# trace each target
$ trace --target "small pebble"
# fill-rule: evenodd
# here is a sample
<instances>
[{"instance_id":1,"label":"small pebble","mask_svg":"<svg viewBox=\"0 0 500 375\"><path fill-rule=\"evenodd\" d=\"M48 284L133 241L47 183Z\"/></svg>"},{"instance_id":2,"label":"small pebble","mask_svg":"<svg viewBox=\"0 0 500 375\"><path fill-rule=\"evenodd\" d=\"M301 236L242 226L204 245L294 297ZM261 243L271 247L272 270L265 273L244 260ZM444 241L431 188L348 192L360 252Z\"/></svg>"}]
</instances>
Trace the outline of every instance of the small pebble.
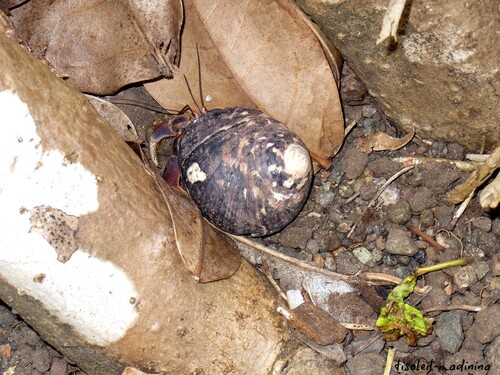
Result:
<instances>
[{"instance_id":1,"label":"small pebble","mask_svg":"<svg viewBox=\"0 0 500 375\"><path fill-rule=\"evenodd\" d=\"M477 278L477 280L480 280L484 278L489 271L489 266L487 262L485 261L476 261L471 264L471 266L474 270L476 274Z\"/></svg>"},{"instance_id":2,"label":"small pebble","mask_svg":"<svg viewBox=\"0 0 500 375\"><path fill-rule=\"evenodd\" d=\"M492 230L495 235L500 237L500 217L498 217L493 221L492 226Z\"/></svg>"},{"instance_id":3,"label":"small pebble","mask_svg":"<svg viewBox=\"0 0 500 375\"><path fill-rule=\"evenodd\" d=\"M360 151L356 148L352 148L347 150L341 163L341 167L344 172L346 176L349 180L355 179L360 176L363 172L368 162L368 155L365 153Z\"/></svg>"},{"instance_id":4,"label":"small pebble","mask_svg":"<svg viewBox=\"0 0 500 375\"><path fill-rule=\"evenodd\" d=\"M469 265L462 267L458 269L454 276L454 281L458 288L463 289L465 289L477 282L477 276L475 271L473 267Z\"/></svg>"},{"instance_id":5,"label":"small pebble","mask_svg":"<svg viewBox=\"0 0 500 375\"><path fill-rule=\"evenodd\" d=\"M492 220L486 217L480 217L472 221L472 225L477 228L486 232L490 232L492 228Z\"/></svg>"},{"instance_id":6,"label":"small pebble","mask_svg":"<svg viewBox=\"0 0 500 375\"><path fill-rule=\"evenodd\" d=\"M390 230L386 241L386 247L385 251L392 254L412 256L415 255L418 250L414 242L410 240L406 234L406 232L400 229L396 228Z\"/></svg>"},{"instance_id":7,"label":"small pebble","mask_svg":"<svg viewBox=\"0 0 500 375\"><path fill-rule=\"evenodd\" d=\"M315 254L318 253L320 248L318 243L319 242L314 239L309 239L307 242L306 248L311 254Z\"/></svg>"},{"instance_id":8,"label":"small pebble","mask_svg":"<svg viewBox=\"0 0 500 375\"><path fill-rule=\"evenodd\" d=\"M313 254L313 263L319 268L324 268L325 262L323 257L320 253L317 253Z\"/></svg>"},{"instance_id":9,"label":"small pebble","mask_svg":"<svg viewBox=\"0 0 500 375\"><path fill-rule=\"evenodd\" d=\"M329 270L332 271L336 271L336 261L334 257L329 253L326 253L322 254L324 257L324 268Z\"/></svg>"},{"instance_id":10,"label":"small pebble","mask_svg":"<svg viewBox=\"0 0 500 375\"><path fill-rule=\"evenodd\" d=\"M407 266L410 264L411 258L408 256L399 256L398 258L398 262L400 265Z\"/></svg>"},{"instance_id":11,"label":"small pebble","mask_svg":"<svg viewBox=\"0 0 500 375\"><path fill-rule=\"evenodd\" d=\"M465 155L465 151L464 147L459 144L455 143L449 143L447 147L448 151L446 157L452 160L463 160Z\"/></svg>"},{"instance_id":12,"label":"small pebble","mask_svg":"<svg viewBox=\"0 0 500 375\"><path fill-rule=\"evenodd\" d=\"M461 317L457 311L442 312L437 319L434 331L439 340L441 348L451 353L457 353L461 346L464 339Z\"/></svg>"},{"instance_id":13,"label":"small pebble","mask_svg":"<svg viewBox=\"0 0 500 375\"><path fill-rule=\"evenodd\" d=\"M362 107L362 115L367 118L368 118L375 114L377 111L376 107L372 105L366 105Z\"/></svg>"},{"instance_id":14,"label":"small pebble","mask_svg":"<svg viewBox=\"0 0 500 375\"><path fill-rule=\"evenodd\" d=\"M389 266L395 266L398 264L398 260L397 256L390 254L386 254L385 256L384 254L383 260L384 264L388 265Z\"/></svg>"},{"instance_id":15,"label":"small pebble","mask_svg":"<svg viewBox=\"0 0 500 375\"><path fill-rule=\"evenodd\" d=\"M431 146L429 151L430 151L431 156L438 158L444 158L447 154L448 150L445 142L441 141L435 141L437 142L433 142Z\"/></svg>"},{"instance_id":16,"label":"small pebble","mask_svg":"<svg viewBox=\"0 0 500 375\"><path fill-rule=\"evenodd\" d=\"M414 259L420 264L424 264L427 258L427 254L424 250L420 250L414 255Z\"/></svg>"},{"instance_id":17,"label":"small pebble","mask_svg":"<svg viewBox=\"0 0 500 375\"><path fill-rule=\"evenodd\" d=\"M426 209L424 210L423 210L420 216L420 226L425 229L434 225L434 214L432 210L433 209Z\"/></svg>"},{"instance_id":18,"label":"small pebble","mask_svg":"<svg viewBox=\"0 0 500 375\"><path fill-rule=\"evenodd\" d=\"M42 373L49 370L50 369L51 361L48 350L40 348L35 350L32 357L33 365L34 368Z\"/></svg>"},{"instance_id":19,"label":"small pebble","mask_svg":"<svg viewBox=\"0 0 500 375\"><path fill-rule=\"evenodd\" d=\"M353 188L349 185L346 184L342 184L338 187L337 192L342 198L347 198L351 197L354 193L354 192Z\"/></svg>"},{"instance_id":20,"label":"small pebble","mask_svg":"<svg viewBox=\"0 0 500 375\"><path fill-rule=\"evenodd\" d=\"M307 251L305 250L301 250L297 255L297 259L307 262L311 262L313 259L313 255Z\"/></svg>"},{"instance_id":21,"label":"small pebble","mask_svg":"<svg viewBox=\"0 0 500 375\"><path fill-rule=\"evenodd\" d=\"M335 197L335 193L331 191L321 191L316 197L315 199L316 203L323 207L327 207L331 204Z\"/></svg>"},{"instance_id":22,"label":"small pebble","mask_svg":"<svg viewBox=\"0 0 500 375\"><path fill-rule=\"evenodd\" d=\"M427 209L431 208L436 206L437 202L436 198L433 192L426 187L422 186L417 188L414 194L409 198L409 202L412 212L416 213L420 213Z\"/></svg>"},{"instance_id":23,"label":"small pebble","mask_svg":"<svg viewBox=\"0 0 500 375\"><path fill-rule=\"evenodd\" d=\"M367 248L363 247L359 247L351 251L353 252L353 253L356 257L362 264L366 264L370 263L373 259L372 254Z\"/></svg>"},{"instance_id":24,"label":"small pebble","mask_svg":"<svg viewBox=\"0 0 500 375\"><path fill-rule=\"evenodd\" d=\"M388 206L387 211L387 216L390 221L397 224L403 224L407 222L411 217L411 213L410 206L408 202L404 200L400 200L394 204Z\"/></svg>"}]
</instances>

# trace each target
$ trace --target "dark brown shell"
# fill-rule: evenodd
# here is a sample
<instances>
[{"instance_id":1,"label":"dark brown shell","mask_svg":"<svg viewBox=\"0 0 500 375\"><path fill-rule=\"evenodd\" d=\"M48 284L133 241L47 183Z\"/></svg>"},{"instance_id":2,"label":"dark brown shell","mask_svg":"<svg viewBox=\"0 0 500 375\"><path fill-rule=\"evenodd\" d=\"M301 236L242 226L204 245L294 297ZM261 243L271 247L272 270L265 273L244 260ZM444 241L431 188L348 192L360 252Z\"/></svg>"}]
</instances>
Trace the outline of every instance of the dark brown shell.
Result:
<instances>
[{"instance_id":1,"label":"dark brown shell","mask_svg":"<svg viewBox=\"0 0 500 375\"><path fill-rule=\"evenodd\" d=\"M229 233L240 235L247 234L255 236L261 236L277 232L294 219L304 204L309 192L312 179L311 161L306 147L300 139L281 123L259 111L239 108L222 109L212 110L193 121L183 134L178 144L179 164L181 172L181 182L199 208L203 216L219 228Z\"/></svg>"}]
</instances>

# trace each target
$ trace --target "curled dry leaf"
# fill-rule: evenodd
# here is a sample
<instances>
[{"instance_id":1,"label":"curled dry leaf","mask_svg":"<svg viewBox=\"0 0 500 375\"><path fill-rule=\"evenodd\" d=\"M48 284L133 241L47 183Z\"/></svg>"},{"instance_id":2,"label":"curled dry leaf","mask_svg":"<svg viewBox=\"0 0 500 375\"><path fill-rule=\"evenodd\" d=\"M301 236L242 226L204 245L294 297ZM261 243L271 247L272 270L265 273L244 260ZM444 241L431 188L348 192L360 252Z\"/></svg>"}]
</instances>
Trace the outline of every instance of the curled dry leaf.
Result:
<instances>
[{"instance_id":1,"label":"curled dry leaf","mask_svg":"<svg viewBox=\"0 0 500 375\"><path fill-rule=\"evenodd\" d=\"M500 147L497 147L487 159L474 171L471 174L466 181L454 188L447 196L447 201L455 204L463 202L468 196L491 177L494 172L500 168ZM484 194L488 194L488 192Z\"/></svg>"},{"instance_id":2,"label":"curled dry leaf","mask_svg":"<svg viewBox=\"0 0 500 375\"><path fill-rule=\"evenodd\" d=\"M158 173L147 164L146 157L142 155L146 169L153 177L170 212L177 248L184 264L195 280L201 283L211 282L231 277L239 268L241 264L241 258L227 238L223 237L222 233L213 228L201 215L199 211L190 198L166 184Z\"/></svg>"},{"instance_id":3,"label":"curled dry leaf","mask_svg":"<svg viewBox=\"0 0 500 375\"><path fill-rule=\"evenodd\" d=\"M108 0L103 1L87 0L82 1L62 0L33 0L11 10L12 19L18 34L38 57L46 59L70 83L81 91L99 94L110 94L130 83L171 75L171 71L179 60L180 31L182 24L182 0L156 1L152 2L143 0L116 1Z\"/></svg>"},{"instance_id":4,"label":"curled dry leaf","mask_svg":"<svg viewBox=\"0 0 500 375\"><path fill-rule=\"evenodd\" d=\"M500 202L500 174L492 181L481 191L480 196L480 203L484 210L494 210L499 206Z\"/></svg>"},{"instance_id":5,"label":"curled dry leaf","mask_svg":"<svg viewBox=\"0 0 500 375\"><path fill-rule=\"evenodd\" d=\"M275 0L239 2L233 1L211 1L189 0L186 4L186 29L183 42L183 53L191 50L190 65L184 67L191 77L196 77L197 73L194 56L195 42L199 43L202 54L203 82L205 92L213 97L213 107L223 108L231 106L256 107L285 124L304 141L312 153L323 159L328 159L337 152L342 143L344 136L342 112L335 77L338 72L338 57L332 50L326 39L318 38L321 34L289 0ZM162 81L163 88L156 88L155 84L147 85L148 91L163 105L168 108L176 104L172 99L165 101L157 94L164 91L163 97L173 93L175 89ZM191 83L197 79L190 78Z\"/></svg>"},{"instance_id":6,"label":"curled dry leaf","mask_svg":"<svg viewBox=\"0 0 500 375\"><path fill-rule=\"evenodd\" d=\"M87 98L100 115L105 118L108 123L115 129L123 140L127 142L140 144L142 141L138 135L136 130L132 122L125 114L125 113L116 106L108 101L94 96L86 95Z\"/></svg>"},{"instance_id":7,"label":"curled dry leaf","mask_svg":"<svg viewBox=\"0 0 500 375\"><path fill-rule=\"evenodd\" d=\"M397 150L406 145L413 137L415 133L414 128L413 131L402 138L396 138L392 137L387 134L382 132L378 132L363 139L357 146L360 150L366 153L371 153L372 151Z\"/></svg>"}]
</instances>

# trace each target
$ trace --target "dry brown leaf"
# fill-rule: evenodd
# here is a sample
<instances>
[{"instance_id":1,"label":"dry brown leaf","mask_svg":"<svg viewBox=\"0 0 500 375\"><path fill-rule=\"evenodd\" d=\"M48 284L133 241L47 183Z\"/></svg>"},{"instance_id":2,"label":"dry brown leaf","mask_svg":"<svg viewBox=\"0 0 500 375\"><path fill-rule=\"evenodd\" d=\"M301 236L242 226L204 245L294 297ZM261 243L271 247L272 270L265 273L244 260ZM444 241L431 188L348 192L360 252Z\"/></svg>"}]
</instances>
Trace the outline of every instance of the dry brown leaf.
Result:
<instances>
[{"instance_id":1,"label":"dry brown leaf","mask_svg":"<svg viewBox=\"0 0 500 375\"><path fill-rule=\"evenodd\" d=\"M86 95L90 102L99 114L106 119L106 120L118 133L124 141L139 144L143 142L138 135L136 129L131 121L122 110L112 103L103 99L94 96Z\"/></svg>"},{"instance_id":2,"label":"dry brown leaf","mask_svg":"<svg viewBox=\"0 0 500 375\"><path fill-rule=\"evenodd\" d=\"M487 159L474 171L471 174L466 181L454 188L447 196L447 201L451 203L457 204L462 202L480 186L488 180L496 170L500 169L500 147L497 147Z\"/></svg>"},{"instance_id":3,"label":"dry brown leaf","mask_svg":"<svg viewBox=\"0 0 500 375\"><path fill-rule=\"evenodd\" d=\"M397 150L406 145L413 137L415 133L414 128L413 131L402 138L396 138L392 137L387 134L382 132L378 132L363 139L357 146L360 150L366 153L370 153L373 151Z\"/></svg>"},{"instance_id":4,"label":"dry brown leaf","mask_svg":"<svg viewBox=\"0 0 500 375\"><path fill-rule=\"evenodd\" d=\"M319 31L304 21L304 17L289 0L276 0L240 2L230 1L208 1L192 0L194 8L186 0L186 44L183 43L183 53L191 49L191 70L197 74L193 42L198 40L202 54L204 92L214 98L213 105L208 103L209 108L234 106L257 107L285 124L302 139L313 153L324 159L328 159L338 151L344 138L343 118L335 79L330 64L335 65L335 55L322 49L328 46L327 41L318 39ZM235 91L233 84L226 86L225 81L233 82L233 78L245 94L241 99L232 95ZM148 89L163 106L172 107L172 102L164 103L151 89L149 84ZM206 32L213 44L206 44L207 36L199 37ZM199 29L190 32L193 24ZM220 74L204 72L207 70L216 71ZM209 82L214 76L216 82ZM199 16L201 21L195 20Z\"/></svg>"},{"instance_id":5,"label":"dry brown leaf","mask_svg":"<svg viewBox=\"0 0 500 375\"><path fill-rule=\"evenodd\" d=\"M500 202L500 174L492 181L481 191L480 196L480 203L484 210L495 210L499 206Z\"/></svg>"},{"instance_id":6,"label":"dry brown leaf","mask_svg":"<svg viewBox=\"0 0 500 375\"><path fill-rule=\"evenodd\" d=\"M204 95L211 98L206 104L209 109L239 106L247 108L257 108L256 104L247 96L233 76L231 72L223 62L217 48L204 27L201 20L193 7L192 0L184 0L186 17L182 37L182 57L179 68L171 79L163 79L143 84L149 93L165 108L172 110L183 108L186 104L195 109L198 104L193 102L188 90L184 78L184 74L190 85L196 100L200 102L199 93L198 70L196 46L199 47L202 78L202 86Z\"/></svg>"},{"instance_id":7,"label":"dry brown leaf","mask_svg":"<svg viewBox=\"0 0 500 375\"><path fill-rule=\"evenodd\" d=\"M137 0L121 1L107 0L103 1L87 0L82 1L62 0L32 0L12 10L12 19L18 34L38 57L45 59L63 75L67 77L67 81L82 91L98 94L110 94L127 84L155 78L164 75L171 75L171 70L179 61L179 38L182 22L182 0L156 1Z\"/></svg>"}]
</instances>

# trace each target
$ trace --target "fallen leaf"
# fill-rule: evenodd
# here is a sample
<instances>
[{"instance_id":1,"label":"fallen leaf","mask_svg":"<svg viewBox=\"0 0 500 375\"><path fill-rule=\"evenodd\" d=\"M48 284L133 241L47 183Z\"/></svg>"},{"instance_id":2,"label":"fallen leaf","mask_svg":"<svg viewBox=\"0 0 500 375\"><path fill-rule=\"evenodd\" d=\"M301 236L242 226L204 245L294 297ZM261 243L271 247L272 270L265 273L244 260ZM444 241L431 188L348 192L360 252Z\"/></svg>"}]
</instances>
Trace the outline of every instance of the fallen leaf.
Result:
<instances>
[{"instance_id":1,"label":"fallen leaf","mask_svg":"<svg viewBox=\"0 0 500 375\"><path fill-rule=\"evenodd\" d=\"M492 181L481 191L480 196L480 203L484 210L493 210L497 208L500 203L500 174Z\"/></svg>"},{"instance_id":2,"label":"fallen leaf","mask_svg":"<svg viewBox=\"0 0 500 375\"><path fill-rule=\"evenodd\" d=\"M142 158L145 162L145 168L154 178L157 187L160 191L170 212L177 248L185 266L197 282L205 283L228 278L238 270L241 264L241 258L227 238L223 237L222 233L215 229L202 217L200 212L189 197L165 183L157 171L149 166L144 154L142 154Z\"/></svg>"},{"instance_id":3,"label":"fallen leaf","mask_svg":"<svg viewBox=\"0 0 500 375\"><path fill-rule=\"evenodd\" d=\"M99 94L109 94L130 83L171 75L172 68L179 63L180 32L182 23L182 0L158 1L153 2L142 0L117 1L107 0L103 1L89 0L80 1L66 0L32 0L11 10L12 18L17 33L28 45L35 55L46 60L70 83L81 91Z\"/></svg>"},{"instance_id":4,"label":"fallen leaf","mask_svg":"<svg viewBox=\"0 0 500 375\"><path fill-rule=\"evenodd\" d=\"M222 108L231 106L256 107L285 124L305 142L311 152L323 159L329 159L337 152L343 142L344 134L342 113L335 76L339 74L335 54L326 48L332 48L325 39L318 38L320 31L305 21L305 17L290 0L249 1L245 2L188 0L186 4L186 32L183 36L183 52L191 51L190 66L185 69L191 82L196 80L197 73L193 42L198 40L202 56L203 81L204 91L212 96L214 107ZM176 103L171 100L165 101L157 94L163 89L153 89L154 84L146 87L159 103L169 108ZM166 89L162 96L174 95L173 89ZM178 106L185 104L187 89L183 88L184 96ZM333 72L330 65L336 67Z\"/></svg>"},{"instance_id":5,"label":"fallen leaf","mask_svg":"<svg viewBox=\"0 0 500 375\"><path fill-rule=\"evenodd\" d=\"M363 139L357 146L357 148L366 153L370 153L373 151L397 150L404 146L414 137L415 131L413 131L402 138L396 138L392 137L387 134L382 132L378 132Z\"/></svg>"},{"instance_id":6,"label":"fallen leaf","mask_svg":"<svg viewBox=\"0 0 500 375\"><path fill-rule=\"evenodd\" d=\"M123 140L127 142L140 144L142 141L138 135L134 126L130 119L126 116L124 112L115 105L106 100L94 96L86 95L87 98L100 115L105 118L108 123L115 129Z\"/></svg>"},{"instance_id":7,"label":"fallen leaf","mask_svg":"<svg viewBox=\"0 0 500 375\"><path fill-rule=\"evenodd\" d=\"M474 171L470 175L466 181L456 187L450 192L448 194L446 198L448 202L455 204L463 202L472 192L488 180L496 170L500 169L500 147L497 147L487 159Z\"/></svg>"}]
</instances>

